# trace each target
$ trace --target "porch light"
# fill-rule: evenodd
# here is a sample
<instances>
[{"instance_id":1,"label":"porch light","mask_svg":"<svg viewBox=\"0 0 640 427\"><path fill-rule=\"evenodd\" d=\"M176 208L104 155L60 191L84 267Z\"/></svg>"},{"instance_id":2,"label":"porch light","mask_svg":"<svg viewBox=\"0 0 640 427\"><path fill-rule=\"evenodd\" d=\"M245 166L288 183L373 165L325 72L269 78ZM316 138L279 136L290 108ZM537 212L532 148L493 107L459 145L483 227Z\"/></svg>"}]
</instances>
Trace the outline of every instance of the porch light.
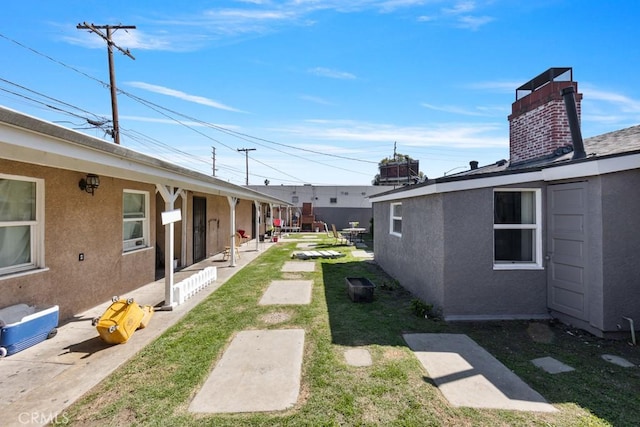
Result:
<instances>
[{"instance_id":1,"label":"porch light","mask_svg":"<svg viewBox=\"0 0 640 427\"><path fill-rule=\"evenodd\" d=\"M95 190L99 187L100 183L99 176L92 174L87 174L86 179L82 178L79 182L79 187L81 191L85 191L93 196Z\"/></svg>"}]
</instances>

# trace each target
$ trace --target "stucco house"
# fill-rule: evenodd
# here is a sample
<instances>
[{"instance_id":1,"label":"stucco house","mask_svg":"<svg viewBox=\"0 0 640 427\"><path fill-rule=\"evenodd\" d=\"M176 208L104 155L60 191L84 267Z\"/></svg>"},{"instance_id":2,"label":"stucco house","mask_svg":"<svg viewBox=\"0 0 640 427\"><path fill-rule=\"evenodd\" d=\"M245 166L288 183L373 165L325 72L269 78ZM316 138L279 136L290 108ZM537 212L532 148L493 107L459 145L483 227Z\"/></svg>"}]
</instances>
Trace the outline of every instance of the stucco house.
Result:
<instances>
[{"instance_id":1,"label":"stucco house","mask_svg":"<svg viewBox=\"0 0 640 427\"><path fill-rule=\"evenodd\" d=\"M552 68L518 88L510 117L510 158L482 167L470 161L470 170L372 197L376 232L374 246L375 257L380 266L421 299L436 306L447 320L531 319L553 317L600 336L627 335L634 320L637 330L640 314L640 125L582 140L579 124L581 94L577 94L577 82L573 81L571 68Z\"/></svg>"},{"instance_id":2,"label":"stucco house","mask_svg":"<svg viewBox=\"0 0 640 427\"><path fill-rule=\"evenodd\" d=\"M225 246L241 244L233 238L235 230L243 229L256 236L256 230L264 227L260 214L263 205L281 206L288 203L268 195L209 176L0 106L0 287L0 307L21 303L33 305L59 305L61 320L108 300L113 295L125 295L128 291L154 281L157 266L164 263L168 277L173 270L173 259L180 266L187 266L223 251ZM171 221L163 219L163 212L173 212ZM234 266L235 255L232 249L229 263Z\"/></svg>"}]
</instances>

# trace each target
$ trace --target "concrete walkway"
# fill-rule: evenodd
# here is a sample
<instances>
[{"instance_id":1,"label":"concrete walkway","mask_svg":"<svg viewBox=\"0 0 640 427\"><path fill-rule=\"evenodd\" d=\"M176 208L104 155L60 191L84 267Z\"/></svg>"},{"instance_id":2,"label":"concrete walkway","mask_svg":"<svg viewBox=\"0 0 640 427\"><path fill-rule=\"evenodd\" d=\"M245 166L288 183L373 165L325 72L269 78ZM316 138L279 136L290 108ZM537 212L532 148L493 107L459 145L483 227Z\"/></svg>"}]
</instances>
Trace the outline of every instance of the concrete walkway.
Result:
<instances>
[{"instance_id":1,"label":"concrete walkway","mask_svg":"<svg viewBox=\"0 0 640 427\"><path fill-rule=\"evenodd\" d=\"M265 292L258 304L261 305L287 305L291 304L295 305L300 304L308 304L311 302L313 282L312 280L281 280L277 281L272 281L270 285Z\"/></svg>"},{"instance_id":2,"label":"concrete walkway","mask_svg":"<svg viewBox=\"0 0 640 427\"><path fill-rule=\"evenodd\" d=\"M91 322L93 318L101 315L112 301L107 301L79 315L58 327L58 334L53 338L0 360L0 386L3 396L0 402L1 426L47 425L53 418L63 419L64 410L180 319L194 307L265 250L273 243L260 243L260 251L255 251L255 240L240 246L240 258L236 260L236 267L229 267L229 261L221 261L221 254L174 273L174 284L210 266L217 266L217 280L171 311L155 312L147 328L137 331L127 343L119 345L108 345L102 342ZM141 304L162 305L165 288L163 278L121 296L132 297Z\"/></svg>"},{"instance_id":3,"label":"concrete walkway","mask_svg":"<svg viewBox=\"0 0 640 427\"><path fill-rule=\"evenodd\" d=\"M243 331L238 333L219 361L202 388L189 406L190 412L215 413L258 412L285 410L295 405L300 391L301 371L305 332L301 329L285 329L281 330L257 330Z\"/></svg>"},{"instance_id":4,"label":"concrete walkway","mask_svg":"<svg viewBox=\"0 0 640 427\"><path fill-rule=\"evenodd\" d=\"M445 397L453 406L466 407L546 412L554 412L558 410L550 404L538 393L532 389L516 375L466 335L460 334L404 334L404 338L407 343Z\"/></svg>"},{"instance_id":5,"label":"concrete walkway","mask_svg":"<svg viewBox=\"0 0 640 427\"><path fill-rule=\"evenodd\" d=\"M191 412L211 413L259 412L285 410L295 405L299 396L305 331L301 329L283 329L281 330L252 330L242 331L237 334L188 408ZM259 301L258 305L276 305L309 304L311 299L313 280L273 280ZM314 272L315 262L286 262L282 268L281 272Z\"/></svg>"}]
</instances>

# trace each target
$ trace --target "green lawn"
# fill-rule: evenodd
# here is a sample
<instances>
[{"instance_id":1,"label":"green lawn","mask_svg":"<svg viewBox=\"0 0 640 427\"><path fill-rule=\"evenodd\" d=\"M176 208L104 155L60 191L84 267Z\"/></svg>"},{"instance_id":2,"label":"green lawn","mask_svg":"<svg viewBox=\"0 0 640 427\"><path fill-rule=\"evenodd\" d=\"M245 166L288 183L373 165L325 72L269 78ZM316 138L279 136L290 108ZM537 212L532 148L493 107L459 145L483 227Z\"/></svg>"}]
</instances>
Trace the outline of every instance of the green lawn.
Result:
<instances>
[{"instance_id":1,"label":"green lawn","mask_svg":"<svg viewBox=\"0 0 640 427\"><path fill-rule=\"evenodd\" d=\"M348 254L345 258L316 260L316 271L312 273L282 273L281 267L295 249L295 243L282 243L273 247L240 271L174 326L66 411L70 425L238 426L334 426L341 425L458 426L637 426L640 419L640 368L621 368L603 361L600 356L605 353L620 355L639 365L639 349L624 342L603 340L552 322L523 322L449 323L416 316L413 312L414 298L373 263L353 258L346 246L331 247ZM301 390L297 406L285 412L211 415L193 414L186 409L236 332L248 329L276 329L301 327L306 331ZM433 384L402 339L403 332L432 332L465 333L485 348L559 409L558 413L550 414L451 407ZM314 279L312 304L303 306L258 306L258 302L271 281L285 278ZM373 303L352 303L346 295L344 278L349 276L367 277L378 285ZM552 356L576 368L574 372L550 375L533 366L529 360L544 356ZM343 352L353 346L368 348L374 361L372 367L353 367L345 364ZM333 237L324 242L331 246ZM541 339L540 330L547 334Z\"/></svg>"}]
</instances>

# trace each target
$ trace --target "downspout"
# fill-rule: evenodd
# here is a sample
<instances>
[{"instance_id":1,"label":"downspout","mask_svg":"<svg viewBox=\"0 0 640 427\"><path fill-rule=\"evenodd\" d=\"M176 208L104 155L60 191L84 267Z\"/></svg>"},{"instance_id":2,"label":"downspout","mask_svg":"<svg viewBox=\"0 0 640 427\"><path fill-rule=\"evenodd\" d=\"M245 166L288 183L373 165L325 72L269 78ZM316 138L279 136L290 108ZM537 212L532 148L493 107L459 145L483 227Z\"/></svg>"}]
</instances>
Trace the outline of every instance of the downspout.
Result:
<instances>
[{"instance_id":1,"label":"downspout","mask_svg":"<svg viewBox=\"0 0 640 427\"><path fill-rule=\"evenodd\" d=\"M583 140L581 134L574 93L575 91L574 86L569 86L562 89L562 94L564 101L568 119L571 135L573 146L573 155L572 160L581 159L586 157Z\"/></svg>"},{"instance_id":2,"label":"downspout","mask_svg":"<svg viewBox=\"0 0 640 427\"><path fill-rule=\"evenodd\" d=\"M624 317L622 318L628 321L630 325L630 329L631 333L632 343L635 347L636 343L635 331L634 322L632 318L622 316Z\"/></svg>"}]
</instances>

